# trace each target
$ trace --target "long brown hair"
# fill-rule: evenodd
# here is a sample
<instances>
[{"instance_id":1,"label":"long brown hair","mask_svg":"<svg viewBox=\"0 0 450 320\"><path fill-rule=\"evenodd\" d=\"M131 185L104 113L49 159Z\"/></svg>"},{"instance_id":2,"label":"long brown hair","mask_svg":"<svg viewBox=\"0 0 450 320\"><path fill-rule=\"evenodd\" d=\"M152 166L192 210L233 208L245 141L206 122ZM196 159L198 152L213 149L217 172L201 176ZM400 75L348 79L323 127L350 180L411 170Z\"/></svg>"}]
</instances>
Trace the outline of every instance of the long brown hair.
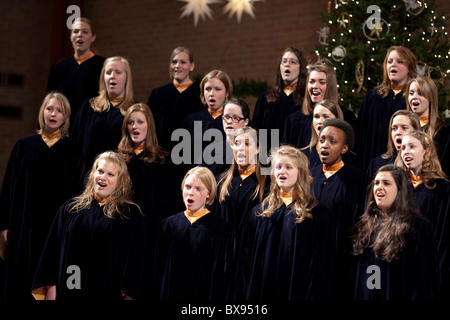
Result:
<instances>
[{"instance_id":1,"label":"long brown hair","mask_svg":"<svg viewBox=\"0 0 450 320\"><path fill-rule=\"evenodd\" d=\"M410 121L411 125L411 127L415 130L420 130L420 124L419 117L413 112L409 110L408 110L400 109L402 110L398 110L391 116L388 130L389 134L389 138L387 144L387 149L386 153L382 154L380 158L387 159L388 159L396 154L397 154L396 146L392 140L391 134L393 122L395 118L395 117L403 115L408 117Z\"/></svg>"},{"instance_id":2,"label":"long brown hair","mask_svg":"<svg viewBox=\"0 0 450 320\"><path fill-rule=\"evenodd\" d=\"M419 88L419 93L429 101L429 122L426 126L422 128L432 139L440 129L447 124L444 120L439 117L438 102L438 90L434 80L428 77L417 76L409 81L406 86L405 97L407 108L408 110L412 110L408 97L409 93L410 87L412 83L416 82Z\"/></svg>"},{"instance_id":3,"label":"long brown hair","mask_svg":"<svg viewBox=\"0 0 450 320\"><path fill-rule=\"evenodd\" d=\"M301 105L303 98L303 94L305 89L306 77L306 59L301 51L294 47L287 47L283 52L277 64L276 75L274 81L274 85L268 93L266 98L269 103L272 103L279 99L283 91L284 87L284 83L281 74L280 67L282 58L287 52L291 52L295 54L299 62L299 74L296 88L293 93L294 100L295 100L297 105Z\"/></svg>"},{"instance_id":4,"label":"long brown hair","mask_svg":"<svg viewBox=\"0 0 450 320\"><path fill-rule=\"evenodd\" d=\"M323 100L330 100L337 104L339 98L338 91L336 74L334 70L329 66L321 63L317 63L308 66L308 70L306 79L305 92L302 108L303 114L308 115L312 115L314 107L314 105L311 99L308 88L309 79L313 71L326 73L326 89Z\"/></svg>"},{"instance_id":5,"label":"long brown hair","mask_svg":"<svg viewBox=\"0 0 450 320\"><path fill-rule=\"evenodd\" d=\"M134 155L134 144L128 132L128 122L130 117L133 112L137 112L139 111L143 113L146 119L148 127L146 137L144 141L144 147L142 159L145 163L151 163L155 162L160 163L165 163L165 156L169 153L162 149L158 144L153 114L148 106L143 103L137 103L130 107L125 114L122 126L122 138L118 146L119 152L126 162L128 163Z\"/></svg>"},{"instance_id":6,"label":"long brown hair","mask_svg":"<svg viewBox=\"0 0 450 320\"><path fill-rule=\"evenodd\" d=\"M87 177L84 191L79 196L75 197L75 201L69 211L72 212L76 212L90 208L91 204L94 200L95 190L95 179L94 177L100 160L110 161L119 165L117 187L108 199L104 206L104 215L110 218L114 218L116 214L122 217L126 215L124 212L129 205L136 205L132 200L132 185L127 166L126 164L120 155L111 151L107 151L98 155Z\"/></svg>"},{"instance_id":7,"label":"long brown hair","mask_svg":"<svg viewBox=\"0 0 450 320\"><path fill-rule=\"evenodd\" d=\"M402 137L411 136L417 139L422 145L425 151L423 159L422 166L420 172L420 176L424 184L427 189L434 189L436 185L433 179L443 179L447 180L446 174L443 172L440 161L437 154L434 142L426 133L420 130L413 130L405 133ZM401 156L401 152L398 152L395 162L396 165L404 169L409 179L413 178L412 177L412 173L408 169L404 163Z\"/></svg>"},{"instance_id":8,"label":"long brown hair","mask_svg":"<svg viewBox=\"0 0 450 320\"><path fill-rule=\"evenodd\" d=\"M376 256L385 261L390 262L397 259L399 253L405 245L405 234L410 231L414 217L421 215L420 211L415 202L409 182L404 171L400 168L392 164L388 164L383 166L377 170L375 177L380 172L390 172L396 184L398 191L397 195L388 213L383 215L375 200L373 187L375 179L371 182L369 189L366 208L364 213L356 224L356 234L352 237L353 245L353 255L358 255L363 253L366 249L370 248Z\"/></svg>"},{"instance_id":9,"label":"long brown hair","mask_svg":"<svg viewBox=\"0 0 450 320\"><path fill-rule=\"evenodd\" d=\"M309 218L313 218L311 212L318 202L312 193L312 188L313 178L309 172L308 159L301 151L291 146L281 146L273 156L271 163L273 168L280 157L281 158L288 158L297 168L299 172L293 192L293 202L290 206L290 212L296 215L296 223L300 223ZM274 173L271 177L270 193L263 201L261 207L262 211L259 215L266 218L270 218L274 211L280 208L284 204L280 196L281 189L278 185Z\"/></svg>"},{"instance_id":10,"label":"long brown hair","mask_svg":"<svg viewBox=\"0 0 450 320\"><path fill-rule=\"evenodd\" d=\"M398 55L404 60L407 65L408 69L408 78L403 88L404 89L409 79L416 77L417 73L416 72L416 67L417 59L413 52L406 47L398 46L391 46L387 51L383 64L383 79L381 84L378 89L377 93L384 98L388 95L391 88L391 82L388 75L387 68L387 63L389 55L393 51L397 51Z\"/></svg>"}]
</instances>

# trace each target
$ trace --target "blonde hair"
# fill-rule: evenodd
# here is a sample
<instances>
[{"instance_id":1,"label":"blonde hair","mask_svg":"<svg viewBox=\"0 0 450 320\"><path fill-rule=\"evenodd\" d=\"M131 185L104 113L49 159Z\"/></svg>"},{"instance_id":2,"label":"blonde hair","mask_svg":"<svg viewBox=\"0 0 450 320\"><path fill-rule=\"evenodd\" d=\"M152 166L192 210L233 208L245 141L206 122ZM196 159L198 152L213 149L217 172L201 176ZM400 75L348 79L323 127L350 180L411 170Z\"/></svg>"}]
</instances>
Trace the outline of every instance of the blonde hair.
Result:
<instances>
[{"instance_id":1,"label":"blonde hair","mask_svg":"<svg viewBox=\"0 0 450 320\"><path fill-rule=\"evenodd\" d=\"M271 163L273 168L280 157L281 158L288 158L295 166L299 170L297 180L294 186L293 195L294 202L291 206L290 211L296 215L296 223L301 223L307 218L313 218L311 211L318 203L317 199L312 195L312 188L313 178L309 171L309 165L307 157L299 150L291 146L281 146L273 156ZM266 218L270 218L274 211L280 208L284 204L280 196L281 189L278 185L274 173L271 177L270 193L263 201L261 206L262 212L258 215Z\"/></svg>"},{"instance_id":2,"label":"blonde hair","mask_svg":"<svg viewBox=\"0 0 450 320\"><path fill-rule=\"evenodd\" d=\"M424 127L424 130L432 139L436 134L442 127L446 125L446 122L439 117L438 104L438 90L434 80L428 77L417 76L409 81L406 88L405 94L406 98L409 94L410 87L412 83L416 82L419 88L419 94L424 97L429 101L429 124ZM406 100L407 109L413 111L407 97Z\"/></svg>"},{"instance_id":3,"label":"blonde hair","mask_svg":"<svg viewBox=\"0 0 450 320\"><path fill-rule=\"evenodd\" d=\"M221 188L219 194L219 201L220 203L224 202L226 197L229 196L229 187L233 178L238 172L238 166L234 158L232 165L228 170L222 174L221 179L220 177L219 186L221 183ZM254 191L250 200L254 200L259 194L260 201L263 201L265 182L265 176L261 175L261 165L258 157L257 156L255 167L255 172L258 184ZM233 144L238 136L245 134L250 136L254 141L258 148L259 144L258 132L253 128L247 126L236 130L234 137Z\"/></svg>"},{"instance_id":4,"label":"blonde hair","mask_svg":"<svg viewBox=\"0 0 450 320\"><path fill-rule=\"evenodd\" d=\"M116 214L123 217L124 215L124 210L130 205L136 205L132 200L132 185L127 166L125 162L119 154L111 151L107 151L98 155L89 173L86 178L85 187L84 191L79 196L75 197L75 201L69 212L76 212L90 208L92 201L95 201L95 176L100 160L110 161L119 165L117 187L107 200L104 206L104 215L110 218L114 218Z\"/></svg>"},{"instance_id":5,"label":"blonde hair","mask_svg":"<svg viewBox=\"0 0 450 320\"><path fill-rule=\"evenodd\" d=\"M206 188L210 193L209 197L206 202L207 205L212 204L216 196L217 190L217 183L213 173L206 167L198 166L189 170L184 177L181 186L182 191L184 188L185 182L188 176L190 175L194 175L204 184Z\"/></svg>"},{"instance_id":6,"label":"blonde hair","mask_svg":"<svg viewBox=\"0 0 450 320\"><path fill-rule=\"evenodd\" d=\"M64 120L62 124L59 129L61 137L62 139L68 136L70 121L71 107L69 102L67 98L61 93L55 92L51 92L46 95L43 101L40 108L38 116L38 121L40 129L36 131L38 134L42 134L45 127L44 111L51 99L57 100L63 112Z\"/></svg>"},{"instance_id":7,"label":"blonde hair","mask_svg":"<svg viewBox=\"0 0 450 320\"><path fill-rule=\"evenodd\" d=\"M446 174L443 171L436 150L433 139L429 137L426 133L420 130L414 130L406 132L402 137L411 136L417 139L422 145L425 150L420 175L424 184L427 189L434 189L436 185L433 181L433 179L443 179L447 180ZM401 152L398 152L395 164L399 167L403 168L407 175L410 180L412 178L412 174L405 165L401 156Z\"/></svg>"},{"instance_id":8,"label":"blonde hair","mask_svg":"<svg viewBox=\"0 0 450 320\"><path fill-rule=\"evenodd\" d=\"M119 56L115 56L113 57L107 58L104 62L102 70L100 74L99 87L99 95L91 99L90 102L92 107L95 112L108 112L110 108L110 103L108 97L108 93L106 88L105 79L105 74L106 66L111 62L116 61L120 61L124 64L127 77L125 85L124 94L124 98L120 105L120 111L124 114L129 107L135 103L134 98L132 77L130 64L126 58Z\"/></svg>"},{"instance_id":9,"label":"blonde hair","mask_svg":"<svg viewBox=\"0 0 450 320\"><path fill-rule=\"evenodd\" d=\"M147 130L147 134L144 143L144 151L143 162L150 163L156 162L161 163L165 163L165 157L168 153L158 145L153 114L148 106L143 103L137 103L130 107L125 114L122 125L122 138L118 146L119 152L126 162L128 163L134 155L134 144L128 132L128 122L130 117L133 112L137 112L139 111L143 113L146 119L148 127Z\"/></svg>"},{"instance_id":10,"label":"blonde hair","mask_svg":"<svg viewBox=\"0 0 450 320\"><path fill-rule=\"evenodd\" d=\"M387 70L386 70L388 58L392 51L397 51L397 52L401 59L403 59L407 65L408 69L408 77L407 81L412 78L416 77L417 73L416 72L416 67L417 59L413 52L406 47L398 46L391 46L387 51L383 64L383 78L382 82L377 91L379 95L380 95L384 98L388 95L391 88L391 82L389 78ZM405 84L403 88L407 85Z\"/></svg>"}]
</instances>

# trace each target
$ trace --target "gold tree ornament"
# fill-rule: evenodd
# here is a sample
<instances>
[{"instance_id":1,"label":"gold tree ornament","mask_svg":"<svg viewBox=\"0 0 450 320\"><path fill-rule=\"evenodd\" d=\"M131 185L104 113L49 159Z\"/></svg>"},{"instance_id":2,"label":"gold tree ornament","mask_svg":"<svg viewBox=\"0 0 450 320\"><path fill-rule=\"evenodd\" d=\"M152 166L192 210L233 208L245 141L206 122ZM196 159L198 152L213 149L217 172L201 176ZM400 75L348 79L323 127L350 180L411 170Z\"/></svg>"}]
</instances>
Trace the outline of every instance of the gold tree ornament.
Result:
<instances>
[{"instance_id":1,"label":"gold tree ornament","mask_svg":"<svg viewBox=\"0 0 450 320\"><path fill-rule=\"evenodd\" d=\"M437 82L443 85L444 83L445 77L445 73L441 70L440 66L433 67L429 66L427 68L426 76L429 77L436 82Z\"/></svg>"},{"instance_id":2,"label":"gold tree ornament","mask_svg":"<svg viewBox=\"0 0 450 320\"><path fill-rule=\"evenodd\" d=\"M365 72L364 67L364 63L362 59L359 59L356 65L355 70L355 75L356 81L358 85L358 89L356 90L356 94L359 94L361 90L365 90L364 91L367 89L363 86L364 80L364 74Z\"/></svg>"},{"instance_id":3,"label":"gold tree ornament","mask_svg":"<svg viewBox=\"0 0 450 320\"><path fill-rule=\"evenodd\" d=\"M186 16L193 15L194 19L194 25L197 26L199 19L205 20L205 17L212 19L212 11L209 5L222 2L219 0L177 0L187 3L180 9L184 12L180 15L180 19Z\"/></svg>"},{"instance_id":4,"label":"gold tree ornament","mask_svg":"<svg viewBox=\"0 0 450 320\"><path fill-rule=\"evenodd\" d=\"M377 26L371 22L369 22L369 19L365 21L362 27L363 28L363 32L367 39L372 40L370 41L383 40L389 33L390 29L389 25L385 19L381 18L380 17L379 25ZM370 30L369 36L366 32L367 32L366 29Z\"/></svg>"},{"instance_id":5,"label":"gold tree ornament","mask_svg":"<svg viewBox=\"0 0 450 320\"><path fill-rule=\"evenodd\" d=\"M349 13L345 12L342 12L337 20L339 26L345 29L352 29L350 28L351 22L351 17Z\"/></svg>"}]
</instances>

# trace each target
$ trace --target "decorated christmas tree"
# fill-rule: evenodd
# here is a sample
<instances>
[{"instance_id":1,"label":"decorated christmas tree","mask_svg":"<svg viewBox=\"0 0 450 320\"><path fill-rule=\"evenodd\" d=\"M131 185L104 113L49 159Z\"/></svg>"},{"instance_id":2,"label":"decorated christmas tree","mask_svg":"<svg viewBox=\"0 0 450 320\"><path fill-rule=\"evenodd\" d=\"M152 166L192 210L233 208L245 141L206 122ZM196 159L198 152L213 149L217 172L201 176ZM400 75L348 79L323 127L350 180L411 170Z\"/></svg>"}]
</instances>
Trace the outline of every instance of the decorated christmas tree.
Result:
<instances>
[{"instance_id":1,"label":"decorated christmas tree","mask_svg":"<svg viewBox=\"0 0 450 320\"><path fill-rule=\"evenodd\" d=\"M407 47L417 55L417 74L431 77L435 82L439 90L439 108L441 112L441 116L445 118L450 108L448 95L450 91L447 79L450 72L450 44L445 25L446 17L438 14L435 7L434 1L398 0L379 0L375 1L359 0L351 0L345 1L335 0L329 2L328 14L322 14L323 25L318 32L320 45L316 49L315 53L328 64L334 67L337 75L341 104L357 113L368 89L375 87L382 81L382 64L388 48L393 45L399 45Z\"/></svg>"}]
</instances>

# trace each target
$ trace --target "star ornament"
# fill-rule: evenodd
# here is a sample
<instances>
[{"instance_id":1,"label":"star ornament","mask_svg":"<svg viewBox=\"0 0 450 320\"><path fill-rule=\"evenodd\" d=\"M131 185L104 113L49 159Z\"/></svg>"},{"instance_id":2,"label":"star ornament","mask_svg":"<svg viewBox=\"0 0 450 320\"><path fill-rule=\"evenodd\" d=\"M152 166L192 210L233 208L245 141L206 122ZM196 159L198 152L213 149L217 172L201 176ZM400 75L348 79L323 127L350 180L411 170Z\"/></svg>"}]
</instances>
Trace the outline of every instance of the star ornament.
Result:
<instances>
[{"instance_id":1,"label":"star ornament","mask_svg":"<svg viewBox=\"0 0 450 320\"><path fill-rule=\"evenodd\" d=\"M377 28L376 29L375 25L373 29L371 29L371 32L369 36L372 37L375 33L377 37L379 39L381 39L380 37L380 33L383 32L383 26L384 22L382 21L380 21L380 26L381 27Z\"/></svg>"},{"instance_id":2,"label":"star ornament","mask_svg":"<svg viewBox=\"0 0 450 320\"><path fill-rule=\"evenodd\" d=\"M228 0L228 2L224 8L224 13L229 13L229 18L231 18L235 13L238 23L240 23L241 22L242 16L244 12L251 16L253 18L255 18L254 11L253 13L254 7L254 2L260 1L262 0Z\"/></svg>"},{"instance_id":3,"label":"star ornament","mask_svg":"<svg viewBox=\"0 0 450 320\"><path fill-rule=\"evenodd\" d=\"M197 26L200 16L204 21L206 16L212 20L212 10L208 5L222 2L219 0L177 0L187 3L180 9L184 12L180 15L180 19L187 16L193 15L194 21L195 26Z\"/></svg>"}]
</instances>

